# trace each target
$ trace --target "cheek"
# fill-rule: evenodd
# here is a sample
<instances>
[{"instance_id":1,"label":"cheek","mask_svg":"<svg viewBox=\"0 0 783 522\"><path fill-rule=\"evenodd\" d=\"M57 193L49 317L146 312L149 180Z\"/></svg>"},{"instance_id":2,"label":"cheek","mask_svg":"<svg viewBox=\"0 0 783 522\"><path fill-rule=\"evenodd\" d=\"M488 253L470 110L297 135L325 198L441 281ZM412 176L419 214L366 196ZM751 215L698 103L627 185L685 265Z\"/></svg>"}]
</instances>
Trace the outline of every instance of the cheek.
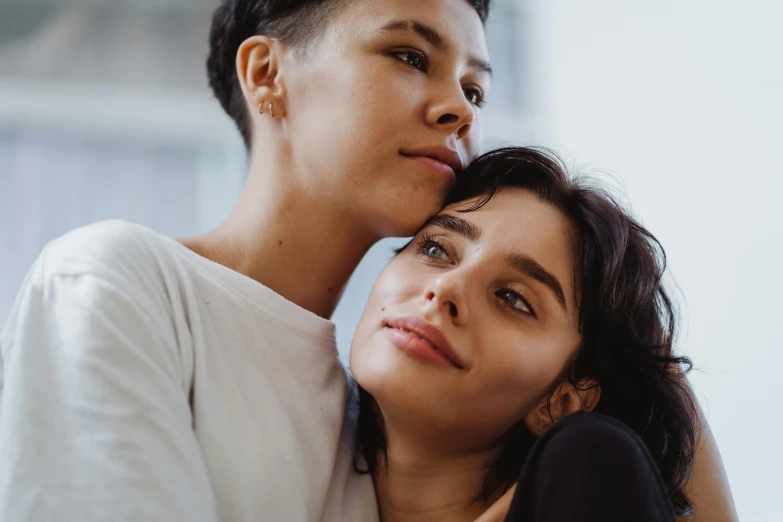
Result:
<instances>
[{"instance_id":1,"label":"cheek","mask_svg":"<svg viewBox=\"0 0 783 522\"><path fill-rule=\"evenodd\" d=\"M539 401L559 375L567 359L568 354L559 343L530 339L518 339L513 342L508 342L514 335L504 333L503 329L497 327L493 330L484 332L482 347L477 364L475 379L465 388L461 403L469 405L488 426L494 426L497 431L501 433L521 420Z\"/></svg>"},{"instance_id":2,"label":"cheek","mask_svg":"<svg viewBox=\"0 0 783 522\"><path fill-rule=\"evenodd\" d=\"M412 258L413 254L409 250L399 254L384 267L373 285L368 302L367 309L371 306L377 310L384 308L393 311L395 307L411 298L416 292L418 285L418 273L412 265L414 262ZM413 244L407 248L413 248Z\"/></svg>"},{"instance_id":3,"label":"cheek","mask_svg":"<svg viewBox=\"0 0 783 522\"><path fill-rule=\"evenodd\" d=\"M301 172L324 173L316 179L311 176L311 183L321 196L341 205L350 205L374 221L388 221L397 228L382 233L394 235L412 234L430 214L438 210L448 187L446 183L431 177L421 176L421 172L408 170L408 166L398 153L406 144L406 133L416 126L415 113L413 109L384 83L368 79L365 74L343 72L336 75L317 75L323 89L305 88L291 102L297 104L291 123L292 150L300 151L296 156ZM411 216L411 224L400 230L397 221L407 220ZM410 211L422 207L422 213Z\"/></svg>"},{"instance_id":4,"label":"cheek","mask_svg":"<svg viewBox=\"0 0 783 522\"><path fill-rule=\"evenodd\" d=\"M376 279L354 334L350 354L352 366L359 363L366 357L372 357L373 345L374 338L382 327L383 320L390 314L398 312L401 304L410 299L413 291L413 277L406 277L409 271L405 271L402 261L399 256L387 264Z\"/></svg>"},{"instance_id":5,"label":"cheek","mask_svg":"<svg viewBox=\"0 0 783 522\"><path fill-rule=\"evenodd\" d=\"M302 123L329 132L331 142L353 140L352 153L362 153L361 145L372 145L373 141L394 133L394 122L411 109L404 102L410 99L405 90L393 85L389 73L383 69L378 57L362 57L347 63L342 57L339 64L332 58L319 66L310 68L296 79L300 87L297 91L296 100L302 108Z\"/></svg>"},{"instance_id":6,"label":"cheek","mask_svg":"<svg viewBox=\"0 0 783 522\"><path fill-rule=\"evenodd\" d=\"M470 162L480 155L484 138L482 123L481 118L477 116L472 125L469 134L461 141L464 148L465 156Z\"/></svg>"},{"instance_id":7,"label":"cheek","mask_svg":"<svg viewBox=\"0 0 783 522\"><path fill-rule=\"evenodd\" d=\"M491 356L482 361L481 372L478 387L481 391L477 395L483 403L488 403L505 404L510 410L521 411L527 409L531 403L536 401L540 395L552 380L557 371L553 364L534 355L522 356L518 350L495 350Z\"/></svg>"},{"instance_id":8,"label":"cheek","mask_svg":"<svg viewBox=\"0 0 783 522\"><path fill-rule=\"evenodd\" d=\"M322 67L309 67L300 73L290 84L287 103L290 105L287 119L290 126L289 134L295 149L320 162L321 168L335 162L339 155L345 156L350 147L346 147L345 143L356 138L363 123L357 112L356 101L352 98L355 94L349 87L349 79L343 71L335 72ZM317 56L310 59L317 60Z\"/></svg>"}]
</instances>

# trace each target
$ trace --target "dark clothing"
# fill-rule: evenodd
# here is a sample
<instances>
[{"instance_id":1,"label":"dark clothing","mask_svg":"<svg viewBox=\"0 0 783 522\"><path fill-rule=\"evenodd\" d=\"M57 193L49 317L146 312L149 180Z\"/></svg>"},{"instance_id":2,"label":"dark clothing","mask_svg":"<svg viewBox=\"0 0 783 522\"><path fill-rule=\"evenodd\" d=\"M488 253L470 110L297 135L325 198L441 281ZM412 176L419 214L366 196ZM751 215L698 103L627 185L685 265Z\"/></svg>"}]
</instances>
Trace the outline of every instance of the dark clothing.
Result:
<instances>
[{"instance_id":1,"label":"dark clothing","mask_svg":"<svg viewBox=\"0 0 783 522\"><path fill-rule=\"evenodd\" d=\"M623 521L646 522L659 521L674 522L674 511L658 469L642 440L624 424L612 418L592 413L579 412L550 427L534 444L523 468L506 522L585 522L589 521L604 522Z\"/></svg>"}]
</instances>

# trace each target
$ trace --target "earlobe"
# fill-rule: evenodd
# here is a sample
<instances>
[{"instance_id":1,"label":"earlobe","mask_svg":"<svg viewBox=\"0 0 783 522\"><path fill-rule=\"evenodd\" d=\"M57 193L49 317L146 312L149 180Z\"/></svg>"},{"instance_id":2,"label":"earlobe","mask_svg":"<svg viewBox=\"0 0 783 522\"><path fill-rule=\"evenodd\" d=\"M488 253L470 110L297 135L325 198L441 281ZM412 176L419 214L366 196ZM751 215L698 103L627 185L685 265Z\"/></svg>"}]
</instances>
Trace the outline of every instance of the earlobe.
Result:
<instances>
[{"instance_id":1,"label":"earlobe","mask_svg":"<svg viewBox=\"0 0 783 522\"><path fill-rule=\"evenodd\" d=\"M279 117L284 116L283 92L283 84L279 67L280 63L279 56L282 50L279 42L272 38L261 35L256 35L245 40L238 49L236 60L236 66L239 83L248 105L252 107L260 107L263 103L263 113L269 114L269 107L273 104L274 116Z\"/></svg>"}]
</instances>

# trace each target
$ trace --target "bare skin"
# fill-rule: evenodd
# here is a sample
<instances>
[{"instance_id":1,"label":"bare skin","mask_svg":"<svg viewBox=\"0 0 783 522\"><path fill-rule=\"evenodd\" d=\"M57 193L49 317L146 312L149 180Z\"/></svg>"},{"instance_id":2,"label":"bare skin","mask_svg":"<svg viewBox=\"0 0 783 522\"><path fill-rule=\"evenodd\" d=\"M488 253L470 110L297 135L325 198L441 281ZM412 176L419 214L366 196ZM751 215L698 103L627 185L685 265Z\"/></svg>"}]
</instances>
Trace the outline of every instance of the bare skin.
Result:
<instances>
[{"instance_id":1,"label":"bare skin","mask_svg":"<svg viewBox=\"0 0 783 522\"><path fill-rule=\"evenodd\" d=\"M716 441L704 417L703 411L699 411L702 428L697 444L693 474L685 489L693 505L693 515L679 518L680 522L738 522L738 517L725 470Z\"/></svg>"}]
</instances>

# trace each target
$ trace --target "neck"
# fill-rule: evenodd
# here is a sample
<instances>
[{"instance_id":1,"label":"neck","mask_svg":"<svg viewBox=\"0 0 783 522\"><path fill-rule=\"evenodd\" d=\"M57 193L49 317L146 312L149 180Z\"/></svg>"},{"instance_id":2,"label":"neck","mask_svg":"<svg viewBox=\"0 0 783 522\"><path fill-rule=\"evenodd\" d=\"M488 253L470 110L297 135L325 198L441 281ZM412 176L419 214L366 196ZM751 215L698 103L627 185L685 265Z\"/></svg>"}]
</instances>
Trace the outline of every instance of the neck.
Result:
<instances>
[{"instance_id":1,"label":"neck","mask_svg":"<svg viewBox=\"0 0 783 522\"><path fill-rule=\"evenodd\" d=\"M180 241L186 246L200 255L250 277L300 306L324 318L329 318L333 313L348 280L365 253L380 238L375 236L355 218L318 200L316 195L300 188L302 176L298 176L288 168L281 168L279 158L254 154L247 182L239 202L225 222L209 232Z\"/></svg>"},{"instance_id":2,"label":"neck","mask_svg":"<svg viewBox=\"0 0 783 522\"><path fill-rule=\"evenodd\" d=\"M381 451L378 461L378 468L375 478L375 486L381 522L437 522L441 521L474 522L501 494L493 496L486 504L477 501L487 471L497 455L494 449L462 453L456 452L446 454L439 450L437 445L423 446L420 440L408 440L387 431L388 444L385 455Z\"/></svg>"}]
</instances>

